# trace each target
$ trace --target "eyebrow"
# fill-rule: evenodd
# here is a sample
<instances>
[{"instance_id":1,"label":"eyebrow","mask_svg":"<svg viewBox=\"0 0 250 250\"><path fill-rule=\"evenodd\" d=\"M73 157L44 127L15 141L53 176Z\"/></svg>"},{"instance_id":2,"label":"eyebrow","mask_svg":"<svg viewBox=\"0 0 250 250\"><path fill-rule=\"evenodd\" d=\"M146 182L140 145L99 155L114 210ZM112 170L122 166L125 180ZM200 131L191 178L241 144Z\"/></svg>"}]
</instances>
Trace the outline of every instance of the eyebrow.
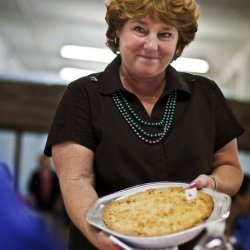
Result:
<instances>
[{"instance_id":1,"label":"eyebrow","mask_svg":"<svg viewBox=\"0 0 250 250\"><path fill-rule=\"evenodd\" d=\"M138 23L143 25L147 25L149 24L145 21L139 18L137 18L133 20L132 21L131 23L133 24ZM174 28L175 27L165 24L164 23L163 29L169 30L173 30Z\"/></svg>"},{"instance_id":2,"label":"eyebrow","mask_svg":"<svg viewBox=\"0 0 250 250\"><path fill-rule=\"evenodd\" d=\"M147 22L142 20L142 19L137 18L137 19L132 20L132 23L138 23L143 24L147 24Z\"/></svg>"}]
</instances>

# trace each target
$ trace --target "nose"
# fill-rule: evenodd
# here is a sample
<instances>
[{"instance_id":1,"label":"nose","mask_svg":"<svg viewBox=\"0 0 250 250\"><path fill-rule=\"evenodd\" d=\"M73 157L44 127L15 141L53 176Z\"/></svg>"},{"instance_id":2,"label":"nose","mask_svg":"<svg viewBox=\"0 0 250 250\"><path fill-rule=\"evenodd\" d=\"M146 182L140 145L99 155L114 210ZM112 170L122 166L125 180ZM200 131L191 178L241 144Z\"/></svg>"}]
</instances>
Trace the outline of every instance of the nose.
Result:
<instances>
[{"instance_id":1,"label":"nose","mask_svg":"<svg viewBox=\"0 0 250 250\"><path fill-rule=\"evenodd\" d=\"M150 50L157 50L159 45L159 41L157 35L153 34L149 35L145 38L144 48Z\"/></svg>"}]
</instances>

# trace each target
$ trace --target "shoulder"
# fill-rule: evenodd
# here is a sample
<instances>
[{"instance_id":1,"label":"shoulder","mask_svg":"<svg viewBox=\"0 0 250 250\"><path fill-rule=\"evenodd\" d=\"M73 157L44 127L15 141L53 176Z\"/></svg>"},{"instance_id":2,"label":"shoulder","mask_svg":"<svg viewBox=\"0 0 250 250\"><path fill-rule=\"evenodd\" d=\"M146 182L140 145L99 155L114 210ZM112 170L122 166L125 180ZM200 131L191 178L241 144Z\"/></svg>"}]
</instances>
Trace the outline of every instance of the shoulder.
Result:
<instances>
[{"instance_id":1,"label":"shoulder","mask_svg":"<svg viewBox=\"0 0 250 250\"><path fill-rule=\"evenodd\" d=\"M98 86L101 80L101 79L103 72L96 72L98 73L94 73L87 76L82 77L72 82L68 85L68 88L84 89L85 88L94 88Z\"/></svg>"},{"instance_id":2,"label":"shoulder","mask_svg":"<svg viewBox=\"0 0 250 250\"><path fill-rule=\"evenodd\" d=\"M206 77L199 75L197 75L189 73L183 72L179 72L183 79L189 83L203 84L214 84L214 81Z\"/></svg>"},{"instance_id":3,"label":"shoulder","mask_svg":"<svg viewBox=\"0 0 250 250\"><path fill-rule=\"evenodd\" d=\"M218 85L215 81L204 76L198 75L193 74L184 72L180 72L180 74L182 78L186 82L188 86L192 91L197 90L204 91L210 94L219 93L221 93L220 87Z\"/></svg>"},{"instance_id":4,"label":"shoulder","mask_svg":"<svg viewBox=\"0 0 250 250\"><path fill-rule=\"evenodd\" d=\"M76 80L68 84L64 91L63 98L65 100L71 100L71 101L76 98L81 99L81 100L86 99L87 96L96 96L96 94L98 91L98 86L100 85L102 74L102 72L97 72L99 73L90 74L90 75L79 78Z\"/></svg>"}]
</instances>

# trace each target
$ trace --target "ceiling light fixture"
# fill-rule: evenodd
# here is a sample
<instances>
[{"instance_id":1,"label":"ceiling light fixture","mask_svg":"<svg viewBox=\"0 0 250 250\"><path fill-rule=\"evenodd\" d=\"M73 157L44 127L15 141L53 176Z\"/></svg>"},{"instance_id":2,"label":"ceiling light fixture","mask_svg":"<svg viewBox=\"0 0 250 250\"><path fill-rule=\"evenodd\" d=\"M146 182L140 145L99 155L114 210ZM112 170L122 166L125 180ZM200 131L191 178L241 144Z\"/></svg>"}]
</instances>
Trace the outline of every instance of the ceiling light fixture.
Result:
<instances>
[{"instance_id":1,"label":"ceiling light fixture","mask_svg":"<svg viewBox=\"0 0 250 250\"><path fill-rule=\"evenodd\" d=\"M170 64L177 70L180 71L196 73L203 73L201 74L207 73L209 69L209 65L207 61L201 59L189 58L181 57L174 61Z\"/></svg>"},{"instance_id":2,"label":"ceiling light fixture","mask_svg":"<svg viewBox=\"0 0 250 250\"><path fill-rule=\"evenodd\" d=\"M59 74L62 79L70 82L75 80L79 78L90 74L95 73L95 71L89 70L81 69L66 67L67 68L62 68L59 73Z\"/></svg>"},{"instance_id":3,"label":"ceiling light fixture","mask_svg":"<svg viewBox=\"0 0 250 250\"><path fill-rule=\"evenodd\" d=\"M109 49L95 48L91 47L87 47L71 45L66 45L61 48L60 53L62 57L66 58L82 60L99 62L108 63L112 61L115 57L116 55Z\"/></svg>"}]
</instances>

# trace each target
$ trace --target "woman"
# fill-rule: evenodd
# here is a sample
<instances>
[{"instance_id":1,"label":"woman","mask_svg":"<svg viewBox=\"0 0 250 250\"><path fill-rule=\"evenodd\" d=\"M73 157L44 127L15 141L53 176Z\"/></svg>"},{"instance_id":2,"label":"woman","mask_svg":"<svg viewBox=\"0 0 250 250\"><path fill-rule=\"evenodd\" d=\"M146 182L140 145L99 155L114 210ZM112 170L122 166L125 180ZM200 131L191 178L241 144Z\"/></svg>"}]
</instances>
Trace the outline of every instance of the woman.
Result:
<instances>
[{"instance_id":1,"label":"woman","mask_svg":"<svg viewBox=\"0 0 250 250\"><path fill-rule=\"evenodd\" d=\"M238 158L236 139L243 131L227 105L225 99L215 83L203 77L178 72L170 66L171 62L180 56L183 50L196 36L198 15L196 3L192 0L167 1L151 0L113 0L107 3L106 20L108 24L107 37L107 44L113 52L119 54L103 72L79 79L69 85L57 110L45 150L46 155L52 155L57 170L66 207L73 224L70 237L71 249L99 249L106 250L117 249L105 234L86 223L85 215L89 207L99 197L138 184L156 181L167 181L196 182L198 188L207 187L233 195L238 189L242 180L242 172Z\"/></svg>"},{"instance_id":2,"label":"woman","mask_svg":"<svg viewBox=\"0 0 250 250\"><path fill-rule=\"evenodd\" d=\"M36 170L32 174L28 185L29 195L29 199L32 206L41 212L49 213L53 214L57 204L60 198L60 189L58 179L56 173L52 170L51 165L50 159L44 155L40 155L38 159L38 166Z\"/></svg>"}]
</instances>

